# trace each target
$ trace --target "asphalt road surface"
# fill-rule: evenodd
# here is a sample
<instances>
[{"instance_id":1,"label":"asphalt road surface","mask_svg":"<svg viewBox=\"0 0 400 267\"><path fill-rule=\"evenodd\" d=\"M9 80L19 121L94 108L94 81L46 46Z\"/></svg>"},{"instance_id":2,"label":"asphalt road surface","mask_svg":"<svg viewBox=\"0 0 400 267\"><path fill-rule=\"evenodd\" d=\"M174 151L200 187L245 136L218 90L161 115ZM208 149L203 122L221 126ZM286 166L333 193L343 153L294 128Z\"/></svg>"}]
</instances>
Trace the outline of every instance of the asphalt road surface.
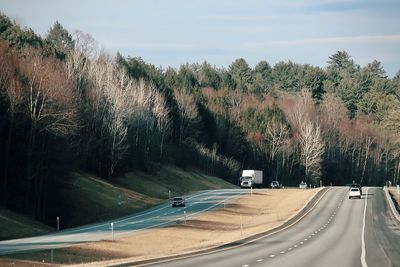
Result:
<instances>
[{"instance_id":1,"label":"asphalt road surface","mask_svg":"<svg viewBox=\"0 0 400 267\"><path fill-rule=\"evenodd\" d=\"M363 188L363 199L348 199L348 188L332 188L322 199L315 209L298 223L283 231L236 248L194 257L155 264L150 266L185 266L254 267L258 266L285 267L319 266L362 267L400 266L400 226L393 218L388 208L382 188Z\"/></svg>"},{"instance_id":2,"label":"asphalt road surface","mask_svg":"<svg viewBox=\"0 0 400 267\"><path fill-rule=\"evenodd\" d=\"M185 197L186 203L186 207L179 207L172 208L169 202L156 206L146 211L112 221L104 222L66 230L42 236L4 241L0 241L0 255L10 254L16 252L47 249L64 247L79 243L102 240L109 240L137 231L142 231L146 229L160 227L178 223L182 223L185 219L202 212L223 206L225 202L242 195L251 193L250 190L232 189L226 189L224 190L211 190L201 191ZM111 230L111 223L113 223L113 234Z\"/></svg>"}]
</instances>

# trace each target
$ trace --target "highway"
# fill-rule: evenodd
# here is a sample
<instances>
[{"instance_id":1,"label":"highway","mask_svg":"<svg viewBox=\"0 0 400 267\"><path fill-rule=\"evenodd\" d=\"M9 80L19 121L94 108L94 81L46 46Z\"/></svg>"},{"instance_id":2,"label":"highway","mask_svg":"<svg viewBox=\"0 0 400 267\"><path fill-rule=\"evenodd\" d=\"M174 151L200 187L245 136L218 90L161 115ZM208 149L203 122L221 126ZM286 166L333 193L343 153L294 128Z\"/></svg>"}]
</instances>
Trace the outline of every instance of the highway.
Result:
<instances>
[{"instance_id":1,"label":"highway","mask_svg":"<svg viewBox=\"0 0 400 267\"><path fill-rule=\"evenodd\" d=\"M170 203L166 202L143 212L111 221L79 227L45 235L27 238L3 241L0 241L0 256L17 252L57 248L69 246L80 243L103 240L111 240L134 232L183 222L185 219L205 211L223 206L225 202L229 201L244 194L251 194L250 190L232 189L222 189L220 190L209 190L197 192L191 195L185 196L186 202L186 207L179 207L172 208ZM111 223L113 223L113 233L111 230Z\"/></svg>"},{"instance_id":2,"label":"highway","mask_svg":"<svg viewBox=\"0 0 400 267\"><path fill-rule=\"evenodd\" d=\"M314 209L298 223L282 231L237 247L197 256L170 261L166 261L155 264L146 264L152 266L172 266L176 267L185 266L253 267L261 266L281 267L322 266L327 267L331 266L352 267L400 266L400 226L393 218L388 208L382 188L363 188L363 199L348 199L348 188L337 188L330 189Z\"/></svg>"}]
</instances>

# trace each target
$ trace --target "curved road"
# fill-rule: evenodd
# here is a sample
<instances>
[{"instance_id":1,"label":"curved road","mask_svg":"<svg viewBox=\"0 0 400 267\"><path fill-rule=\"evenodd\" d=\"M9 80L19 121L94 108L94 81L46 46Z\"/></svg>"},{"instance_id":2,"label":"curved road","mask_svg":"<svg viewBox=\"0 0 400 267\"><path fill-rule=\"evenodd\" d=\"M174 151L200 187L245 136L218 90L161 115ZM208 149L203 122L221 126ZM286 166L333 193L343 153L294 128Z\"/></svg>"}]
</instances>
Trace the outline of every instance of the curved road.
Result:
<instances>
[{"instance_id":1,"label":"curved road","mask_svg":"<svg viewBox=\"0 0 400 267\"><path fill-rule=\"evenodd\" d=\"M261 266L281 267L322 266L326 267L333 266L353 267L400 266L400 226L394 220L388 208L382 188L363 188L364 194L362 199L348 199L348 188L332 188L322 199L315 209L297 224L283 231L244 245L240 247L189 258L147 265L156 266L199 266L240 267Z\"/></svg>"},{"instance_id":2,"label":"curved road","mask_svg":"<svg viewBox=\"0 0 400 267\"><path fill-rule=\"evenodd\" d=\"M169 202L154 207L146 211L122 218L111 221L70 229L42 236L4 241L0 241L0 255L12 254L16 252L57 248L64 247L79 243L102 240L111 240L113 237L111 230L111 222L113 226L114 237L121 236L125 234L152 228L159 227L182 222L186 218L211 209L223 206L225 202L242 195L251 193L250 190L232 189L223 189L221 190L211 190L201 191L185 197L186 201L186 207L172 208Z\"/></svg>"}]
</instances>

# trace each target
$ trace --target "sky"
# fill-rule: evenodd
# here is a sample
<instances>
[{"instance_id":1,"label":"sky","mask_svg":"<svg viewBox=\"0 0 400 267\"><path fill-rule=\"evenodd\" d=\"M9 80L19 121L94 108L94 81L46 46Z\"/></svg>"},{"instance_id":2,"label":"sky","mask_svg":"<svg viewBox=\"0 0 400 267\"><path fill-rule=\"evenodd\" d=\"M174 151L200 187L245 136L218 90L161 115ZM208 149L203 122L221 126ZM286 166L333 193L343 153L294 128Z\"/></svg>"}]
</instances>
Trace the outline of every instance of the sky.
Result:
<instances>
[{"instance_id":1,"label":"sky","mask_svg":"<svg viewBox=\"0 0 400 267\"><path fill-rule=\"evenodd\" d=\"M124 56L139 57L157 66L171 66L176 68L185 63L200 63L206 61L215 66L227 68L236 58L244 58L253 68L260 60L267 60L272 66L278 62L291 60L296 63L316 65L325 68L330 55L339 50L346 50L358 65L364 66L375 59L381 62L390 78L394 76L400 68L400 0L281 0L277 1L263 0L75 0L62 1L56 0L0 0L0 11L13 19L22 26L30 27L37 33L44 36L55 21L59 21L70 33L78 30L91 34L101 47L113 55L118 51Z\"/></svg>"}]
</instances>

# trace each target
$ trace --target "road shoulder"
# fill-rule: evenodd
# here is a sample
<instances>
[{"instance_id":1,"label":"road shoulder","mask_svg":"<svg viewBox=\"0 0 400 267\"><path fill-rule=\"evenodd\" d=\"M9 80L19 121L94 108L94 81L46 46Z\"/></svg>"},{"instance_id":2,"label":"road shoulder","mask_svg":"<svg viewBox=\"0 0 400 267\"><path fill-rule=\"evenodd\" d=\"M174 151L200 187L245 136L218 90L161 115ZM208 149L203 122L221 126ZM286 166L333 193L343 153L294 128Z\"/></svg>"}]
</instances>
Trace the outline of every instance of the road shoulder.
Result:
<instances>
[{"instance_id":1,"label":"road shoulder","mask_svg":"<svg viewBox=\"0 0 400 267\"><path fill-rule=\"evenodd\" d=\"M386 199L387 203L388 202L391 212L391 213L397 221L399 224L400 222L400 215L397 208L396 209L396 205L393 200L392 195L393 197L392 193L389 193L389 191L387 187L385 186L383 190L384 190ZM396 204L399 205L399 203Z\"/></svg>"},{"instance_id":2,"label":"road shoulder","mask_svg":"<svg viewBox=\"0 0 400 267\"><path fill-rule=\"evenodd\" d=\"M109 266L122 266L127 264L132 265L144 265L156 262L162 262L189 257L197 255L202 255L218 251L230 249L241 246L267 236L281 231L297 223L313 209L329 188L325 188L321 190L317 189L313 190L311 195L307 198L302 200L294 198L285 200L292 202L296 202L297 207L295 212L290 212L285 215L278 215L271 211L274 217L278 216L278 220L274 220L273 224L267 225L263 224L263 230L260 230L255 227L254 231L246 235L243 232L251 231L248 224L244 223L242 232L238 226L240 218L236 217L236 222L232 221L232 224L224 225L225 231L231 227L230 231L236 233L235 239L207 245L203 240L191 240L190 242L204 242L204 247L197 247L190 249L185 249L178 252L170 251L170 254L166 254L158 257L148 258L133 257L119 260L114 260L103 263ZM169 239L172 235L175 240L181 240L185 237L180 235L178 231L186 230L191 226L180 225L176 227L169 227ZM199 229L200 233L203 238L211 233L211 239L217 240L223 236L223 231L207 231L203 229ZM220 210L219 215L217 210L201 216L193 221L211 221L213 215L218 216L224 215L224 210ZM160 240L158 244L162 246L163 234L165 229L160 229L158 233ZM236 201L249 202L248 198L244 197ZM278 193L278 190L267 190L266 193ZM137 234L135 237L139 244L142 239ZM237 207L238 202L233 202L231 207ZM246 218L252 217L248 212ZM285 206L285 201L281 204ZM97 266L94 262L92 266ZM236 223L236 229L233 227ZM241 216L244 216L243 211Z\"/></svg>"}]
</instances>

